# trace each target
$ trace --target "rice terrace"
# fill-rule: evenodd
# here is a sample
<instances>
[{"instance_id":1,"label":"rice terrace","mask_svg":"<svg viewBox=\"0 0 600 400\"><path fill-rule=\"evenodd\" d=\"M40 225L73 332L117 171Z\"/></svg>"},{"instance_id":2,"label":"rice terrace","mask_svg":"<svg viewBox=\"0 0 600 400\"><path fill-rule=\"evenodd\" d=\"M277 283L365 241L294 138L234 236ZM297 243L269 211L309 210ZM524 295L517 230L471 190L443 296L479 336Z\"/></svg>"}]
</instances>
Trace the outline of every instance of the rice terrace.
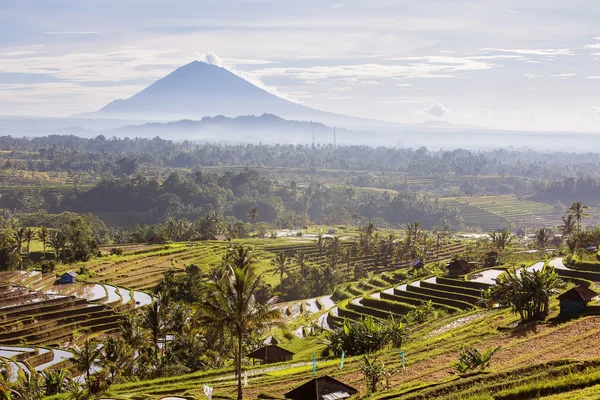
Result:
<instances>
[{"instance_id":1,"label":"rice terrace","mask_svg":"<svg viewBox=\"0 0 600 400\"><path fill-rule=\"evenodd\" d=\"M207 399L372 400L600 400L600 61L600 3L594 1L424 0L281 1L267 0L102 0L0 0L0 400L202 400Z\"/></svg>"}]
</instances>

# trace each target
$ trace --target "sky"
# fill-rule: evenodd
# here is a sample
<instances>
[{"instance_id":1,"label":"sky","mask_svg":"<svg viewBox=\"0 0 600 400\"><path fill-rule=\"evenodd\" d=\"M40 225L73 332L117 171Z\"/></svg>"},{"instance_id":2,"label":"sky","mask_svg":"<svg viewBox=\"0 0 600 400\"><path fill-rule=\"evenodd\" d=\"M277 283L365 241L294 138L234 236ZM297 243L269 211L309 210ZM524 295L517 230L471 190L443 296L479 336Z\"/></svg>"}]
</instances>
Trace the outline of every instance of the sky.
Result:
<instances>
[{"instance_id":1,"label":"sky","mask_svg":"<svg viewBox=\"0 0 600 400\"><path fill-rule=\"evenodd\" d=\"M346 0L225 0L213 1L193 0L0 0L0 115L18 115L63 117L97 110L114 99L127 98L178 67L194 60L216 63L276 94L311 107L353 116L407 123L437 121L499 129L600 132L600 3L596 0L387 0L356 1Z\"/></svg>"}]
</instances>

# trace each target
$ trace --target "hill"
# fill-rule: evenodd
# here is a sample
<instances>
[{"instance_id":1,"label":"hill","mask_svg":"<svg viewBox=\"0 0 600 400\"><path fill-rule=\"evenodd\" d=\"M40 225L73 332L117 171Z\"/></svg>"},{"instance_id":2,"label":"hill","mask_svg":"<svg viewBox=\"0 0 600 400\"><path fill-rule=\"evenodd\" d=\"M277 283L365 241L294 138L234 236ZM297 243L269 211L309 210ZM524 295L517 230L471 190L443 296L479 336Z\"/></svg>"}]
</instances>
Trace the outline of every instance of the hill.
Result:
<instances>
[{"instance_id":1,"label":"hill","mask_svg":"<svg viewBox=\"0 0 600 400\"><path fill-rule=\"evenodd\" d=\"M252 115L273 114L289 119L316 121L333 124L358 125L375 125L384 123L335 114L313 109L277 96L257 86L222 67L198 61L194 61L177 69L130 98L113 101L98 111L86 116L93 117L128 119L151 121L171 121L185 119L200 119L206 116L219 116L235 117L243 115Z\"/></svg>"}]
</instances>

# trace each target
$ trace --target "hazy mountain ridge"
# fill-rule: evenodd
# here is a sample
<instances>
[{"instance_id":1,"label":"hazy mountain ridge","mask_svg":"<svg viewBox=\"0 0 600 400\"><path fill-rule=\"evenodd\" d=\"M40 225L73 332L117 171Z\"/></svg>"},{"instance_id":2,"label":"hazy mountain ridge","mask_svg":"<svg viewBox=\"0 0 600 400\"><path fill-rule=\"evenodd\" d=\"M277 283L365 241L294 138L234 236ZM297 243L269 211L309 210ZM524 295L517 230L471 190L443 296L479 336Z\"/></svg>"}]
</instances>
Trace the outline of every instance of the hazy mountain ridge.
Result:
<instances>
[{"instance_id":1,"label":"hazy mountain ridge","mask_svg":"<svg viewBox=\"0 0 600 400\"><path fill-rule=\"evenodd\" d=\"M140 92L126 99L115 100L96 112L82 115L86 117L118 118L158 122L174 121L185 119L198 120L206 116L218 116L235 117L243 115L253 115L274 114L286 119L318 121L332 125L361 126L394 125L390 123L341 115L314 109L279 97L234 74L225 68L202 62L194 61L179 68L163 78L155 82Z\"/></svg>"}]
</instances>

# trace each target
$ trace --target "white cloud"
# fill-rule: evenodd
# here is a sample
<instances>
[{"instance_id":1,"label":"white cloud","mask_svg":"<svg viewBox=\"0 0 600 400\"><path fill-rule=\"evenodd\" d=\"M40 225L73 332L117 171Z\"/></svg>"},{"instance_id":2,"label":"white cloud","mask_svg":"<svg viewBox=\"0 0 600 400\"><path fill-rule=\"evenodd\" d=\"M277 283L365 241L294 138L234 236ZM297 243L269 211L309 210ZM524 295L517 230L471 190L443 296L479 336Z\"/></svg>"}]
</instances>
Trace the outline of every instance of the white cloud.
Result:
<instances>
[{"instance_id":1,"label":"white cloud","mask_svg":"<svg viewBox=\"0 0 600 400\"><path fill-rule=\"evenodd\" d=\"M334 9L348 6L348 4L340 3L341 4L336 4L330 7L332 9Z\"/></svg>"},{"instance_id":2,"label":"white cloud","mask_svg":"<svg viewBox=\"0 0 600 400\"><path fill-rule=\"evenodd\" d=\"M524 76L528 78L540 78L544 77L544 75L529 73L525 73Z\"/></svg>"},{"instance_id":3,"label":"white cloud","mask_svg":"<svg viewBox=\"0 0 600 400\"><path fill-rule=\"evenodd\" d=\"M590 49L600 49L600 43L596 43L594 44L589 44L584 46L585 48Z\"/></svg>"},{"instance_id":4,"label":"white cloud","mask_svg":"<svg viewBox=\"0 0 600 400\"><path fill-rule=\"evenodd\" d=\"M214 52L207 52L209 53L204 53L199 56L200 57L200 61L203 61L209 64L218 66L222 67L223 66L223 62L220 57L215 54Z\"/></svg>"},{"instance_id":5,"label":"white cloud","mask_svg":"<svg viewBox=\"0 0 600 400\"><path fill-rule=\"evenodd\" d=\"M572 77L577 75L574 73L562 73L560 74L553 74L549 76L556 77Z\"/></svg>"},{"instance_id":6,"label":"white cloud","mask_svg":"<svg viewBox=\"0 0 600 400\"><path fill-rule=\"evenodd\" d=\"M528 124L534 124L536 121L536 119L534 115L528 112L523 112L521 117L522 117L523 122L524 122Z\"/></svg>"},{"instance_id":7,"label":"white cloud","mask_svg":"<svg viewBox=\"0 0 600 400\"><path fill-rule=\"evenodd\" d=\"M445 113L449 111L445 106L438 102L436 102L424 110L422 111L424 112L431 115L438 117L442 117Z\"/></svg>"},{"instance_id":8,"label":"white cloud","mask_svg":"<svg viewBox=\"0 0 600 400\"><path fill-rule=\"evenodd\" d=\"M585 79L589 79L594 80L600 79L600 76L589 76Z\"/></svg>"},{"instance_id":9,"label":"white cloud","mask_svg":"<svg viewBox=\"0 0 600 400\"><path fill-rule=\"evenodd\" d=\"M563 55L571 55L573 54L570 49L513 49L491 48L483 48L482 51L489 51L511 53L515 54L528 55L550 56Z\"/></svg>"},{"instance_id":10,"label":"white cloud","mask_svg":"<svg viewBox=\"0 0 600 400\"><path fill-rule=\"evenodd\" d=\"M488 119L492 117L492 111L488 109L484 109L482 112L482 116L484 119Z\"/></svg>"},{"instance_id":11,"label":"white cloud","mask_svg":"<svg viewBox=\"0 0 600 400\"><path fill-rule=\"evenodd\" d=\"M582 117L586 119L591 121L595 121L600 120L600 108L598 107L590 107L583 109L580 113Z\"/></svg>"},{"instance_id":12,"label":"white cloud","mask_svg":"<svg viewBox=\"0 0 600 400\"><path fill-rule=\"evenodd\" d=\"M94 31L48 31L43 33L46 35L94 35L99 33L95 31Z\"/></svg>"}]
</instances>

